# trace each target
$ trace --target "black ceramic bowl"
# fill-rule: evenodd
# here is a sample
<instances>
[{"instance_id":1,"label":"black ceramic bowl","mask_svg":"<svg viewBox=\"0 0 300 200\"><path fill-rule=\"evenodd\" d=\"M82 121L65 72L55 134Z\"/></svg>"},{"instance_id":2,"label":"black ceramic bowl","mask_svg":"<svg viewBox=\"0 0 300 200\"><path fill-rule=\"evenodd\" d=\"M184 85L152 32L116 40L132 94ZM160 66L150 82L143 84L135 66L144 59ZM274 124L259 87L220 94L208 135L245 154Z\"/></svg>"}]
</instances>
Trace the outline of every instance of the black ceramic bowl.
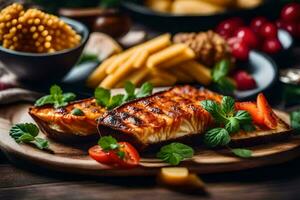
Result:
<instances>
[{"instance_id":1,"label":"black ceramic bowl","mask_svg":"<svg viewBox=\"0 0 300 200\"><path fill-rule=\"evenodd\" d=\"M82 23L72 20L68 18L60 18L63 20L73 28L76 32L80 34L82 38L81 43L77 46L73 48L60 51L52 53L31 53L15 51L4 48L0 45L0 60L7 68L9 70L15 74L20 82L30 83L34 82L51 83L61 80L70 69L75 65L79 58L87 41L89 34L88 30Z\"/></svg>"},{"instance_id":2,"label":"black ceramic bowl","mask_svg":"<svg viewBox=\"0 0 300 200\"><path fill-rule=\"evenodd\" d=\"M253 16L264 15L270 13L270 9L276 7L274 6L278 4L272 0L265 0L264 3L257 7L252 9L246 9L232 10L217 14L213 15L175 15L168 13L163 13L154 11L148 8L141 3L137 3L130 1L122 1L122 8L127 12L132 15L135 20L145 24L157 30L171 32L175 33L178 32L187 32L192 31L196 32L214 28L219 22L230 17L241 17L245 20L250 20Z\"/></svg>"}]
</instances>

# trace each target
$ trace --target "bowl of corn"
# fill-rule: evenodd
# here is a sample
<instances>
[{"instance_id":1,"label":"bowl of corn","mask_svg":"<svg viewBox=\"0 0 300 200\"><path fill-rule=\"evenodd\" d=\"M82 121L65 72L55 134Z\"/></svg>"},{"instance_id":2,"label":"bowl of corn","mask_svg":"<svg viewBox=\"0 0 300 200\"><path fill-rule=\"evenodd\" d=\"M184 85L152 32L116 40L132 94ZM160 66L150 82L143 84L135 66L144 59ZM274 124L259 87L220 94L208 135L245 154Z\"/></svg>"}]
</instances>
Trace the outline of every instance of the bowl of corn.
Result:
<instances>
[{"instance_id":1,"label":"bowl of corn","mask_svg":"<svg viewBox=\"0 0 300 200\"><path fill-rule=\"evenodd\" d=\"M66 74L76 63L80 57L89 35L88 29L81 23L68 18L62 18L49 14L43 12L34 8L26 9L20 4L15 3L1 10L0 15L0 60L8 70L14 73L20 82L36 82L40 81L47 82L53 82L61 80Z\"/></svg>"}]
</instances>

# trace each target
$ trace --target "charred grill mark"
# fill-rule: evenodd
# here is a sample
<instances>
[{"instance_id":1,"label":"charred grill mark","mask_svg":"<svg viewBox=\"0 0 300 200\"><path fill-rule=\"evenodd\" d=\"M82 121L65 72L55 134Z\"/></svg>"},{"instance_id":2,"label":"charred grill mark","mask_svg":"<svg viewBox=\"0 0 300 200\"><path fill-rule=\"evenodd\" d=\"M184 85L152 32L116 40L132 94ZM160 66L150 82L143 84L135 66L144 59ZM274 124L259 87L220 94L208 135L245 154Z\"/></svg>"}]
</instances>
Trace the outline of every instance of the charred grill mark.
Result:
<instances>
[{"instance_id":1,"label":"charred grill mark","mask_svg":"<svg viewBox=\"0 0 300 200\"><path fill-rule=\"evenodd\" d=\"M160 108L154 107L150 107L149 110L154 113L159 114L163 114L162 110Z\"/></svg>"}]
</instances>

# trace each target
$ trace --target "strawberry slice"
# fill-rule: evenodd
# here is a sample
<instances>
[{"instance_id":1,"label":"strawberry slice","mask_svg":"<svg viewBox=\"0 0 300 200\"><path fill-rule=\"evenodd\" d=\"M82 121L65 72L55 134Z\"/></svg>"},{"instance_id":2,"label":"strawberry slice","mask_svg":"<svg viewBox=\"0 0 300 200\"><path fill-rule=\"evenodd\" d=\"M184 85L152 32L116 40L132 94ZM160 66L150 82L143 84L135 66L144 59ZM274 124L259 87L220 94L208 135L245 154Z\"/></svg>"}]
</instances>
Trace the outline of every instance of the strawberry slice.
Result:
<instances>
[{"instance_id":1,"label":"strawberry slice","mask_svg":"<svg viewBox=\"0 0 300 200\"><path fill-rule=\"evenodd\" d=\"M261 92L257 97L257 107L260 114L263 117L265 126L266 126L271 129L275 129L277 126L277 121L274 113L272 109L267 101L267 100L263 94Z\"/></svg>"},{"instance_id":2,"label":"strawberry slice","mask_svg":"<svg viewBox=\"0 0 300 200\"><path fill-rule=\"evenodd\" d=\"M237 102L235 105L236 110L244 110L248 112L251 116L254 123L258 125L265 125L264 123L264 119L262 115L260 113L258 109L256 104L253 102Z\"/></svg>"}]
</instances>

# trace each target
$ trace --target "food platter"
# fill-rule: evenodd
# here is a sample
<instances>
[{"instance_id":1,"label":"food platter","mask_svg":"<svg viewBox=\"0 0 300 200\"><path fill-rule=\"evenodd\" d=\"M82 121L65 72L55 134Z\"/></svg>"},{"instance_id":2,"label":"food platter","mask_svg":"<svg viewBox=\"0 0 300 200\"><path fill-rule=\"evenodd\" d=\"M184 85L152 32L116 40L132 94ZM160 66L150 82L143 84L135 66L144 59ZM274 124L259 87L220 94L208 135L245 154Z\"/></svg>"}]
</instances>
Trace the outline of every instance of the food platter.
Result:
<instances>
[{"instance_id":1,"label":"food platter","mask_svg":"<svg viewBox=\"0 0 300 200\"><path fill-rule=\"evenodd\" d=\"M88 156L87 151L88 147L94 143L80 145L67 145L50 140L50 147L55 153L44 152L28 145L18 144L9 136L8 132L12 124L23 122L34 122L28 114L28 108L31 104L21 103L6 107L1 109L0 124L0 148L11 161L15 163L29 163L41 167L59 171L82 174L86 174L102 176L129 176L152 175L156 174L162 166L169 166L157 159L147 158L142 158L141 162L139 167L132 169L118 169L103 165L93 160ZM226 150L218 150L218 151L199 149L195 155L191 160L183 162L181 165L186 167L195 172L202 174L206 174L224 172L235 171L281 163L295 158L300 155L300 138L292 138L284 141L255 146L250 148L253 152L253 157L249 159L243 159L234 157ZM283 112L277 111L277 113L283 120L288 121L288 114ZM44 133L39 133L41 137L45 137Z\"/></svg>"}]
</instances>

